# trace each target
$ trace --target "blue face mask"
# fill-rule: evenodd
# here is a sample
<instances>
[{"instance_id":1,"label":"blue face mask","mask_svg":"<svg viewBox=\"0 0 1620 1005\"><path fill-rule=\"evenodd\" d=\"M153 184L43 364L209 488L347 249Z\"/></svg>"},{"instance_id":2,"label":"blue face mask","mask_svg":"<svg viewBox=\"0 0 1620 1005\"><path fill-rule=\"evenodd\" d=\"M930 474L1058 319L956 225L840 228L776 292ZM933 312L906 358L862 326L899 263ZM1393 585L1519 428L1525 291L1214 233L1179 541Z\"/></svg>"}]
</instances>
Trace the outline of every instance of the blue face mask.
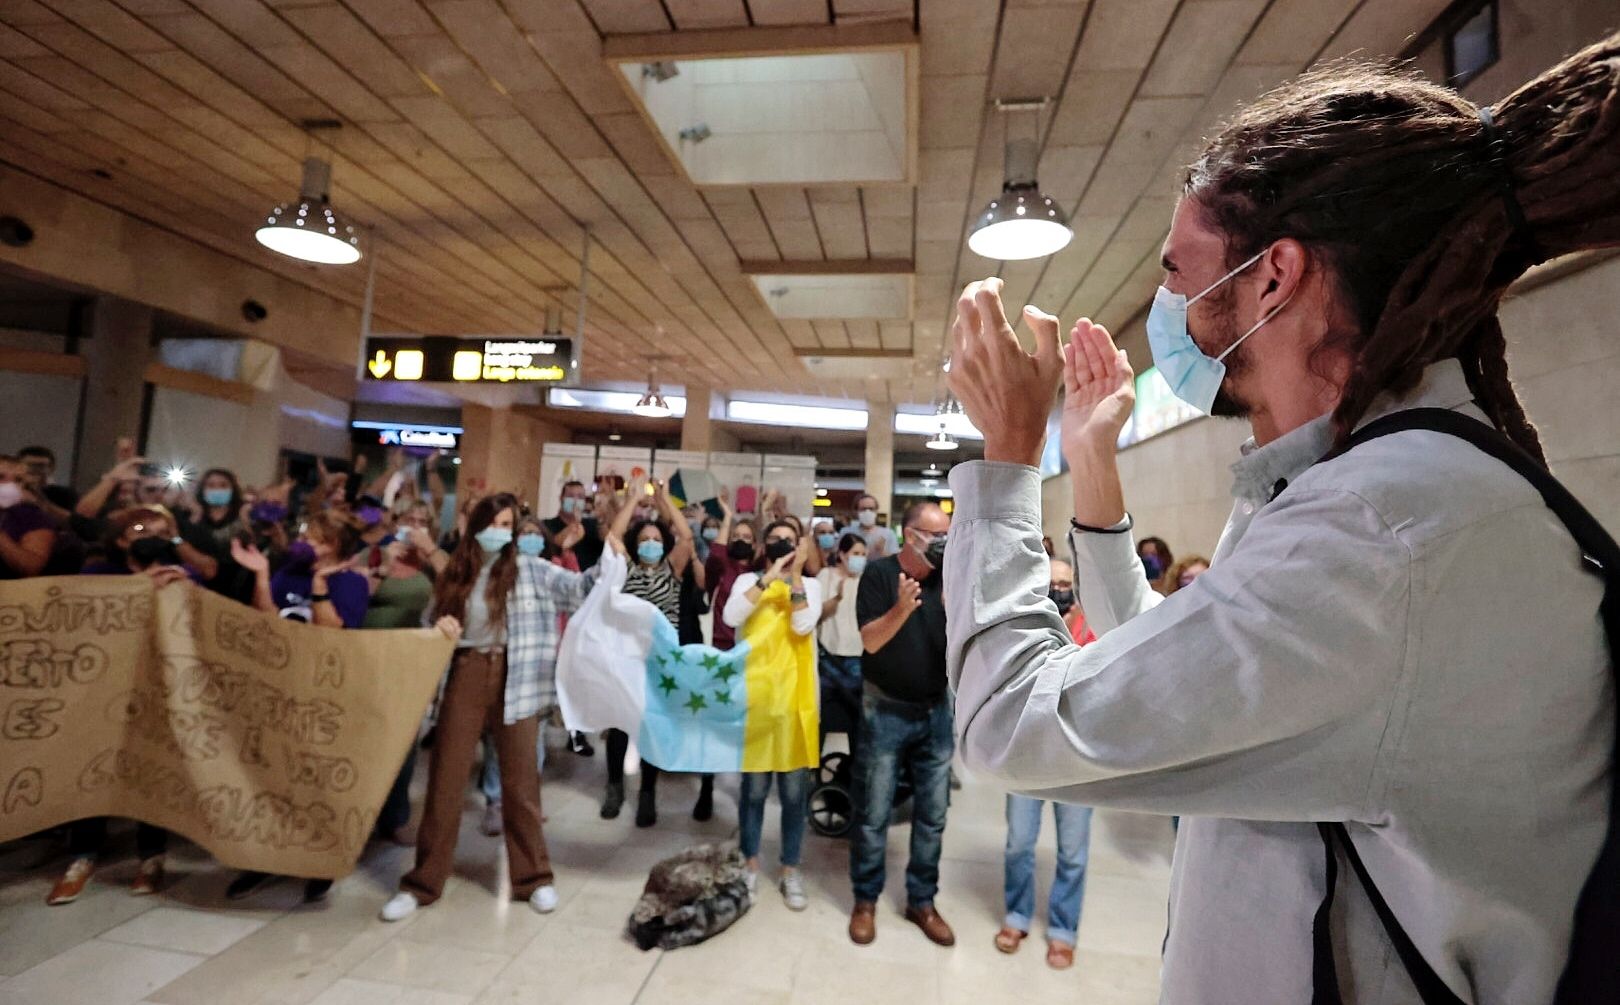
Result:
<instances>
[{"instance_id":1,"label":"blue face mask","mask_svg":"<svg viewBox=\"0 0 1620 1005\"><path fill-rule=\"evenodd\" d=\"M817 535L817 543L820 548L825 551L830 550L837 544L838 539L836 534L828 533L822 533Z\"/></svg>"},{"instance_id":2,"label":"blue face mask","mask_svg":"<svg viewBox=\"0 0 1620 1005\"><path fill-rule=\"evenodd\" d=\"M210 507L223 507L230 504L233 492L228 488L214 488L212 489L204 489L202 493L204 504Z\"/></svg>"},{"instance_id":3,"label":"blue face mask","mask_svg":"<svg viewBox=\"0 0 1620 1005\"><path fill-rule=\"evenodd\" d=\"M575 512L579 509L582 500L577 497L572 496L562 497L561 504L561 512L565 514L571 514Z\"/></svg>"},{"instance_id":4,"label":"blue face mask","mask_svg":"<svg viewBox=\"0 0 1620 1005\"><path fill-rule=\"evenodd\" d=\"M845 560L845 565L849 573L854 576L860 576L867 564L867 556L859 554L849 554Z\"/></svg>"},{"instance_id":5,"label":"blue face mask","mask_svg":"<svg viewBox=\"0 0 1620 1005\"><path fill-rule=\"evenodd\" d=\"M664 546L661 541L649 539L639 542L637 546L637 556L644 564L655 564L662 560L664 553Z\"/></svg>"},{"instance_id":6,"label":"blue face mask","mask_svg":"<svg viewBox=\"0 0 1620 1005\"><path fill-rule=\"evenodd\" d=\"M701 533L704 540L710 542L717 540L720 530L716 527L704 527Z\"/></svg>"},{"instance_id":7,"label":"blue face mask","mask_svg":"<svg viewBox=\"0 0 1620 1005\"><path fill-rule=\"evenodd\" d=\"M1238 266L1190 299L1161 285L1158 289L1146 322L1149 343L1154 363L1178 399L1206 414L1212 410L1226 372L1225 358L1287 305L1288 300L1263 317L1217 357L1210 357L1197 346L1187 330L1187 311L1190 306L1257 262L1269 247Z\"/></svg>"},{"instance_id":8,"label":"blue face mask","mask_svg":"<svg viewBox=\"0 0 1620 1005\"><path fill-rule=\"evenodd\" d=\"M517 547L522 554L537 557L542 553L544 546L544 540L539 534L528 533L517 538Z\"/></svg>"},{"instance_id":9,"label":"blue face mask","mask_svg":"<svg viewBox=\"0 0 1620 1005\"><path fill-rule=\"evenodd\" d=\"M494 553L501 550L513 541L513 531L509 528L486 527L475 536L475 540L486 553Z\"/></svg>"}]
</instances>

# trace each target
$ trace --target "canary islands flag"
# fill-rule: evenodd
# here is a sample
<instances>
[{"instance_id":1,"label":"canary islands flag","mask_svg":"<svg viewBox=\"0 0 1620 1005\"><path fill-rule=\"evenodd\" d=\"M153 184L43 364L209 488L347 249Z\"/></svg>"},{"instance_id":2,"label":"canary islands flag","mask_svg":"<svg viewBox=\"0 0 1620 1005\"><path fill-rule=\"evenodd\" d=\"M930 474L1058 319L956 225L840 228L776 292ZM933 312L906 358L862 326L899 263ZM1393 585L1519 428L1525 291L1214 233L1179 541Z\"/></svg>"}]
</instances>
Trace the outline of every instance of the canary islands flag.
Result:
<instances>
[{"instance_id":1,"label":"canary islands flag","mask_svg":"<svg viewBox=\"0 0 1620 1005\"><path fill-rule=\"evenodd\" d=\"M622 593L628 565L621 555L604 553L598 581L580 609L569 620L559 652L557 678L559 702L569 730L622 729L636 738L642 758L664 770L697 772L786 771L818 764L818 690L813 639L791 631L791 600L786 583L772 583L739 633L738 645L728 652L704 645L679 645L675 627L650 603Z\"/></svg>"}]
</instances>

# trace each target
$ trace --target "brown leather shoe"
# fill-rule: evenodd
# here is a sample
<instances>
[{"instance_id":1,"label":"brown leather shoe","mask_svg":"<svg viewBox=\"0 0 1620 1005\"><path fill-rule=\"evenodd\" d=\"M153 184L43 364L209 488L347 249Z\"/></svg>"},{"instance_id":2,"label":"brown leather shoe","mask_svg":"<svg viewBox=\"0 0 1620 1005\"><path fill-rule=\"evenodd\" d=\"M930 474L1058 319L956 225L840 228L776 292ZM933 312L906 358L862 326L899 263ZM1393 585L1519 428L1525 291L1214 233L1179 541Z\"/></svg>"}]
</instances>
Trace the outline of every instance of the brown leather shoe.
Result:
<instances>
[{"instance_id":1,"label":"brown leather shoe","mask_svg":"<svg viewBox=\"0 0 1620 1005\"><path fill-rule=\"evenodd\" d=\"M875 941L875 903L857 901L851 915L848 931L852 942L858 945L867 945Z\"/></svg>"},{"instance_id":2,"label":"brown leather shoe","mask_svg":"<svg viewBox=\"0 0 1620 1005\"><path fill-rule=\"evenodd\" d=\"M924 908L908 906L905 912L905 918L920 928L928 939L938 945L946 947L954 946L955 940L954 933L948 924L932 905Z\"/></svg>"}]
</instances>

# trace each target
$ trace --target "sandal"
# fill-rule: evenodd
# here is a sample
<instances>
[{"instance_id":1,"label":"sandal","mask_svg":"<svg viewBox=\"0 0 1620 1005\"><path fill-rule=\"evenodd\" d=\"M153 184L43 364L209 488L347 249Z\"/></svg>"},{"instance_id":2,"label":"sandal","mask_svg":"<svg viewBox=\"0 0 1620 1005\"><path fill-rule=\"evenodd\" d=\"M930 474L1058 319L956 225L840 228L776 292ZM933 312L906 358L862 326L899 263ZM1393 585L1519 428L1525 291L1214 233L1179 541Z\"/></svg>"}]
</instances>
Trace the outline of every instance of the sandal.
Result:
<instances>
[{"instance_id":1,"label":"sandal","mask_svg":"<svg viewBox=\"0 0 1620 1005\"><path fill-rule=\"evenodd\" d=\"M1075 955L1074 947L1061 942L1049 941L1046 957L1047 966L1055 970L1066 970L1073 966Z\"/></svg>"},{"instance_id":2,"label":"sandal","mask_svg":"<svg viewBox=\"0 0 1620 1005\"><path fill-rule=\"evenodd\" d=\"M995 947L1004 954L1012 954L1017 952L1023 940L1027 937L1028 933L1004 925L996 935L994 941Z\"/></svg>"}]
</instances>

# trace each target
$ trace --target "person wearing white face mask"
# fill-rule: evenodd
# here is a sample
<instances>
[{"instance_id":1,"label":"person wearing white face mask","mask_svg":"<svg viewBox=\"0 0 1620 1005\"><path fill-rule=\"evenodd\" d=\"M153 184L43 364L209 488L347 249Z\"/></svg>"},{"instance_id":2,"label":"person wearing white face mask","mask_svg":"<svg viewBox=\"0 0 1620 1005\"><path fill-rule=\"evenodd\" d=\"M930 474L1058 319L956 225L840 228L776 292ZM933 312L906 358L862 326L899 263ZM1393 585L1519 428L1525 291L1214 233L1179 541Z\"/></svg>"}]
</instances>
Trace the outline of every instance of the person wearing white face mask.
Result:
<instances>
[{"instance_id":1,"label":"person wearing white face mask","mask_svg":"<svg viewBox=\"0 0 1620 1005\"><path fill-rule=\"evenodd\" d=\"M818 629L820 690L821 698L820 738L823 749L828 731L836 729L847 732L851 751L855 749L861 715L862 690L861 659L863 648L856 607L859 583L867 563L867 548L863 539L852 531L837 538L832 559L816 576L823 598Z\"/></svg>"},{"instance_id":2,"label":"person wearing white face mask","mask_svg":"<svg viewBox=\"0 0 1620 1005\"><path fill-rule=\"evenodd\" d=\"M1616 645L1620 643L1620 547L1549 472L1539 437L1512 386L1498 308L1505 291L1533 264L1583 249L1620 244L1620 35L1612 35L1485 109L1407 72L1347 63L1297 79L1238 113L1187 172L1162 255L1167 276L1146 323L1155 360L1183 401L1214 414L1248 418L1254 435L1233 469L1236 504L1207 572L1166 598L1150 589L1133 551L1115 444L1134 403L1133 370L1106 330L1082 318L1060 351L1058 319L1026 307L1037 350L1026 354L1003 312L998 279L970 285L959 300L949 382L985 439L985 459L952 469L956 521L945 566L951 680L963 757L975 771L1035 798L1187 816L1177 838L1161 1001L1583 1003L1613 999L1620 928L1620 776L1616 770ZM1071 472L1075 581L1097 642L1076 649L1045 590L1039 461L1054 390L1063 382L1062 447Z\"/></svg>"},{"instance_id":3,"label":"person wearing white face mask","mask_svg":"<svg viewBox=\"0 0 1620 1005\"><path fill-rule=\"evenodd\" d=\"M559 904L542 828L541 783L536 754L544 686L554 667L560 637L559 616L576 610L596 580L596 570L581 574L519 552L513 540L520 504L511 494L500 493L480 499L468 514L466 533L435 582L432 614L442 629L459 640L440 698L423 815L418 831L416 865L401 881L400 890L381 908L382 921L399 921L440 898L454 862L465 785L480 736L487 730L494 735L501 779L503 823L511 894L539 913L549 913Z\"/></svg>"},{"instance_id":4,"label":"person wearing white face mask","mask_svg":"<svg viewBox=\"0 0 1620 1005\"><path fill-rule=\"evenodd\" d=\"M40 575L49 561L58 534L49 518L41 508L28 500L24 485L28 475L25 466L14 457L0 456L0 579L16 579Z\"/></svg>"},{"instance_id":5,"label":"person wearing white face mask","mask_svg":"<svg viewBox=\"0 0 1620 1005\"><path fill-rule=\"evenodd\" d=\"M900 539L893 529L878 525L879 504L877 498L870 494L864 494L856 498L856 526L850 530L859 534L867 547L869 558L874 559L896 554L900 549Z\"/></svg>"}]
</instances>

